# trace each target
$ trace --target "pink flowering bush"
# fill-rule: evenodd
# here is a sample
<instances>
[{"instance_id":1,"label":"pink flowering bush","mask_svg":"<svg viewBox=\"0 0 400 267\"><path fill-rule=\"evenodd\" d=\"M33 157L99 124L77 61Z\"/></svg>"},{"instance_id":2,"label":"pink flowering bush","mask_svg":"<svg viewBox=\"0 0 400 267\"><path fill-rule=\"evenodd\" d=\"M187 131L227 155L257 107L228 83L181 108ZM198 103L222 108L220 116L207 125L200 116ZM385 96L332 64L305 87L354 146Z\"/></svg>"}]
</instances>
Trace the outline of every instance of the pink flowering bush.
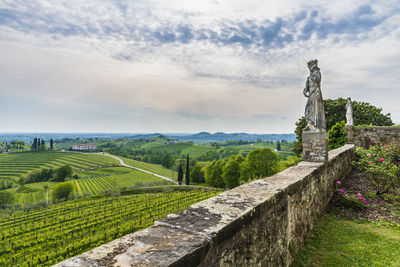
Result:
<instances>
[{"instance_id":1,"label":"pink flowering bush","mask_svg":"<svg viewBox=\"0 0 400 267\"><path fill-rule=\"evenodd\" d=\"M354 209L360 209L364 208L367 204L367 200L363 197L361 193L354 194L346 193L344 189L342 188L341 187L341 181L337 181L337 190L341 203L346 207Z\"/></svg>"},{"instance_id":2,"label":"pink flowering bush","mask_svg":"<svg viewBox=\"0 0 400 267\"><path fill-rule=\"evenodd\" d=\"M358 157L358 161L354 164L366 173L369 181L378 187L377 193L378 195L389 192L397 192L400 188L400 145L394 144L385 144L387 145L372 146L367 149L361 148L356 148L356 153Z\"/></svg>"}]
</instances>

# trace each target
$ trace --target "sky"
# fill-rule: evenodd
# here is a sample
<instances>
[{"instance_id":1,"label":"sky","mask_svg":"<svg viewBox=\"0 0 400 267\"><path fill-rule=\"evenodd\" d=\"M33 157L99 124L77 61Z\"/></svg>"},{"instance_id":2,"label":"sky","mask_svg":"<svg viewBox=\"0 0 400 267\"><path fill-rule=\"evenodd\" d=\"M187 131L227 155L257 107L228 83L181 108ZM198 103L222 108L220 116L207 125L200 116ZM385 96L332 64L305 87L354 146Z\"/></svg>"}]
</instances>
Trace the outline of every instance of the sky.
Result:
<instances>
[{"instance_id":1,"label":"sky","mask_svg":"<svg viewBox=\"0 0 400 267\"><path fill-rule=\"evenodd\" d=\"M347 97L383 108L384 113L390 113L394 122L400 123L400 0L371 1L259 0L171 0L167 1L139 0L99 0L95 1L69 0L48 1L42 0L0 0L0 132L122 132L126 133L171 132L201 132L290 133L294 131L295 123L304 113L306 99L302 93L308 72L307 61L317 58L322 76L321 88L324 99Z\"/></svg>"}]
</instances>

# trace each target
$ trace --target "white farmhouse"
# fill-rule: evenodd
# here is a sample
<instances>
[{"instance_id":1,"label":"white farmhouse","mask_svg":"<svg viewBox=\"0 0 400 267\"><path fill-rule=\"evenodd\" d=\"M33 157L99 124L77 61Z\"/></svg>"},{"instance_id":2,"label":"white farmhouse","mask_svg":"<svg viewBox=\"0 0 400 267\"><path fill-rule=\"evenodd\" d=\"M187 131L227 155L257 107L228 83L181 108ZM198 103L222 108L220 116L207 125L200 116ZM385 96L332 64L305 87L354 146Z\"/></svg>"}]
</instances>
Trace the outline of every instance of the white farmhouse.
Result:
<instances>
[{"instance_id":1,"label":"white farmhouse","mask_svg":"<svg viewBox=\"0 0 400 267\"><path fill-rule=\"evenodd\" d=\"M95 144L73 144L72 147L73 150L79 150L84 151L95 150L97 149L97 145Z\"/></svg>"}]
</instances>

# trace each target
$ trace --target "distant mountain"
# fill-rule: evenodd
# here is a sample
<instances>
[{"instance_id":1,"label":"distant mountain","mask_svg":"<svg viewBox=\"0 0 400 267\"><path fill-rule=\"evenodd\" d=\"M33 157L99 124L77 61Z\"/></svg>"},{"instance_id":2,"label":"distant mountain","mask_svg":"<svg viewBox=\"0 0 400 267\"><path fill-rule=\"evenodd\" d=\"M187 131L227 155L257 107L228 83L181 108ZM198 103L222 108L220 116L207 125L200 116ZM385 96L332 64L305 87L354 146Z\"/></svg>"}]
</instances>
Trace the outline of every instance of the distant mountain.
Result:
<instances>
[{"instance_id":1,"label":"distant mountain","mask_svg":"<svg viewBox=\"0 0 400 267\"><path fill-rule=\"evenodd\" d=\"M200 132L200 133L188 135L178 136L174 136L166 134L168 137L184 141L205 142L225 141L230 140L257 141L255 140L270 141L284 140L289 141L296 141L296 134L259 134L237 133L233 133L229 134L221 132L219 132L212 134L208 132Z\"/></svg>"},{"instance_id":2,"label":"distant mountain","mask_svg":"<svg viewBox=\"0 0 400 267\"><path fill-rule=\"evenodd\" d=\"M183 141L204 142L212 142L232 140L254 141L258 140L267 141L275 141L280 140L295 141L296 137L295 134L259 134L237 133L226 134L228 133L219 132L212 134L208 132L201 132L196 134L180 133L171 133L167 134L157 133L142 133L138 134L116 133L0 133L0 142L18 140L23 140L28 144L32 142L33 138L38 137L46 140L46 143L51 137L55 140L59 139L68 138L74 139L78 138L83 139L110 139L110 140L119 138L138 139L147 139L159 136L165 136Z\"/></svg>"}]
</instances>

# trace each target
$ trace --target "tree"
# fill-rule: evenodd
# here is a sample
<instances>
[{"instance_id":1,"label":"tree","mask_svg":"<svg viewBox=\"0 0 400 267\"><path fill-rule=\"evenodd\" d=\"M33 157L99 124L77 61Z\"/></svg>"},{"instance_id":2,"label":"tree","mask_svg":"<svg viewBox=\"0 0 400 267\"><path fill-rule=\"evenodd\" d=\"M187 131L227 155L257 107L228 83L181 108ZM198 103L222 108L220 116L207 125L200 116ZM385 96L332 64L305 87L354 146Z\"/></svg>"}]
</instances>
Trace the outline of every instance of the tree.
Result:
<instances>
[{"instance_id":1,"label":"tree","mask_svg":"<svg viewBox=\"0 0 400 267\"><path fill-rule=\"evenodd\" d=\"M52 151L53 148L53 143L54 145L53 140L51 137L50 142L50 148Z\"/></svg>"},{"instance_id":2,"label":"tree","mask_svg":"<svg viewBox=\"0 0 400 267\"><path fill-rule=\"evenodd\" d=\"M190 173L190 177L193 183L201 183L205 182L205 180L204 175L205 175L203 170L200 164L196 164L191 168Z\"/></svg>"},{"instance_id":3,"label":"tree","mask_svg":"<svg viewBox=\"0 0 400 267\"><path fill-rule=\"evenodd\" d=\"M360 125L387 126L394 125L390 117L390 113L386 114L382 114L382 108L378 108L368 103L364 102L352 101L353 113L353 121L355 126ZM339 98L334 100L330 99L324 100L325 112L326 113L327 131L328 131L337 123L346 120L346 109L345 107L347 100L343 98Z\"/></svg>"},{"instance_id":4,"label":"tree","mask_svg":"<svg viewBox=\"0 0 400 267\"><path fill-rule=\"evenodd\" d=\"M32 151L36 151L37 149L37 138L34 138L33 142L31 146L31 149Z\"/></svg>"},{"instance_id":5,"label":"tree","mask_svg":"<svg viewBox=\"0 0 400 267\"><path fill-rule=\"evenodd\" d=\"M169 153L165 153L162 158L161 161L161 165L166 168L170 168L172 165L172 158L170 154Z\"/></svg>"},{"instance_id":6,"label":"tree","mask_svg":"<svg viewBox=\"0 0 400 267\"><path fill-rule=\"evenodd\" d=\"M279 140L278 139L276 149L277 151L281 151L281 145Z\"/></svg>"},{"instance_id":7,"label":"tree","mask_svg":"<svg viewBox=\"0 0 400 267\"><path fill-rule=\"evenodd\" d=\"M214 160L207 166L205 174L205 179L207 184L214 187L220 188L224 188L225 184L222 178L223 168L225 164L225 160Z\"/></svg>"},{"instance_id":8,"label":"tree","mask_svg":"<svg viewBox=\"0 0 400 267\"><path fill-rule=\"evenodd\" d=\"M73 175L73 169L68 165L64 165L55 170L54 176L55 180L60 181L64 181L66 177L67 178L71 178Z\"/></svg>"},{"instance_id":9,"label":"tree","mask_svg":"<svg viewBox=\"0 0 400 267\"><path fill-rule=\"evenodd\" d=\"M43 139L42 138L40 146L41 150L44 150L45 148L45 140Z\"/></svg>"},{"instance_id":10,"label":"tree","mask_svg":"<svg viewBox=\"0 0 400 267\"><path fill-rule=\"evenodd\" d=\"M227 188L233 188L239 185L240 183L240 176L241 166L244 160L243 156L239 154L238 156L233 155L231 156L223 168L222 178Z\"/></svg>"},{"instance_id":11,"label":"tree","mask_svg":"<svg viewBox=\"0 0 400 267\"><path fill-rule=\"evenodd\" d=\"M189 154L187 154L186 165L186 176L185 174L186 185L189 185L190 177L190 165Z\"/></svg>"},{"instance_id":12,"label":"tree","mask_svg":"<svg viewBox=\"0 0 400 267\"><path fill-rule=\"evenodd\" d=\"M73 190L73 186L71 182L62 182L64 183L60 183L54 187L54 189L52 193L52 197L53 201L55 200L64 199L68 199Z\"/></svg>"},{"instance_id":13,"label":"tree","mask_svg":"<svg viewBox=\"0 0 400 267\"><path fill-rule=\"evenodd\" d=\"M183 179L183 168L181 163L178 168L178 182L181 186Z\"/></svg>"},{"instance_id":14,"label":"tree","mask_svg":"<svg viewBox=\"0 0 400 267\"><path fill-rule=\"evenodd\" d=\"M250 180L263 178L269 176L270 176L278 171L278 165L279 159L276 153L274 153L271 149L267 148L257 149L250 152L247 156L244 162L241 171L241 178L240 176L241 181L246 182Z\"/></svg>"},{"instance_id":15,"label":"tree","mask_svg":"<svg viewBox=\"0 0 400 267\"><path fill-rule=\"evenodd\" d=\"M292 151L297 155L295 156L300 156L300 155L302 152L302 129L306 127L307 126L307 122L304 116L303 115L296 123L296 127L295 132L297 139L297 141L293 143Z\"/></svg>"},{"instance_id":16,"label":"tree","mask_svg":"<svg viewBox=\"0 0 400 267\"><path fill-rule=\"evenodd\" d=\"M347 133L345 125L345 121L343 121L335 124L329 131L329 148L330 150L338 148L346 144L347 142Z\"/></svg>"}]
</instances>

